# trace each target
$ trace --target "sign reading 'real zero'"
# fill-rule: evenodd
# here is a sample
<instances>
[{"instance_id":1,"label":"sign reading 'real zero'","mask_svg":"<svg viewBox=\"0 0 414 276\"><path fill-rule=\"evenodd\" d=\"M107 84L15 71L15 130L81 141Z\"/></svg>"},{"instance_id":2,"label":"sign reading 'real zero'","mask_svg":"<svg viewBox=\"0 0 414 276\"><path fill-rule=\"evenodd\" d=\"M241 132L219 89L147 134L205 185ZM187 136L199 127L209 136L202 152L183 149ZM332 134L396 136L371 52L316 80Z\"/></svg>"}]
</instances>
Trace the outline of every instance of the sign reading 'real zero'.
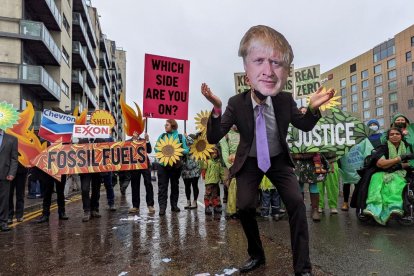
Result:
<instances>
[{"instance_id":1,"label":"sign reading 'real zero'","mask_svg":"<svg viewBox=\"0 0 414 276\"><path fill-rule=\"evenodd\" d=\"M105 110L96 110L91 114L91 118L90 121L92 125L101 126L108 126L112 129L115 125L115 120L112 114L109 112Z\"/></svg>"},{"instance_id":2,"label":"sign reading 'real zero'","mask_svg":"<svg viewBox=\"0 0 414 276\"><path fill-rule=\"evenodd\" d=\"M75 125L73 129L73 137L76 138L109 138L111 134L111 131L109 126L105 126L87 125Z\"/></svg>"},{"instance_id":3,"label":"sign reading 'real zero'","mask_svg":"<svg viewBox=\"0 0 414 276\"><path fill-rule=\"evenodd\" d=\"M143 100L143 109L144 117L188 120L189 84L190 62L191 61L148 54L146 54L145 57L144 95Z\"/></svg>"}]
</instances>

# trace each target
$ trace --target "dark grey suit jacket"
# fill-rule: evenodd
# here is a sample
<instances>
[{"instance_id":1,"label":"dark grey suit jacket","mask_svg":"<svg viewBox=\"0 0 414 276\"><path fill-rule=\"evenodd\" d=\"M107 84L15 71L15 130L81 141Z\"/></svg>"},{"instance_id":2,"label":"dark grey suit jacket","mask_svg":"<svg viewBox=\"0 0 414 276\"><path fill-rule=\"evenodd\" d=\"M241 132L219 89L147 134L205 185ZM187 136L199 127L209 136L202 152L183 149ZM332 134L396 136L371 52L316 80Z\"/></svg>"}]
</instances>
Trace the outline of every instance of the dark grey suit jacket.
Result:
<instances>
[{"instance_id":1,"label":"dark grey suit jacket","mask_svg":"<svg viewBox=\"0 0 414 276\"><path fill-rule=\"evenodd\" d=\"M209 143L214 144L218 143L223 136L227 133L233 124L236 125L240 134L240 142L237 149L235 161L230 170L231 175L235 176L242 167L248 156L253 141L255 130L255 122L254 113L251 96L251 91L232 96L229 100L225 111L222 116L215 118L211 115L209 118L207 128L207 139ZM296 103L293 99L291 93L285 92L281 92L275 96L271 97L280 137L280 144L283 150L289 156L288 161L293 168L294 164L286 140L288 129L290 123L295 127L305 131L311 131L321 116L319 109L315 115L308 110L307 114L302 114L298 109Z\"/></svg>"},{"instance_id":2,"label":"dark grey suit jacket","mask_svg":"<svg viewBox=\"0 0 414 276\"><path fill-rule=\"evenodd\" d=\"M18 142L17 138L8 134L4 133L3 141L0 147L0 180L6 180L6 177L9 175L15 176L18 166Z\"/></svg>"}]
</instances>

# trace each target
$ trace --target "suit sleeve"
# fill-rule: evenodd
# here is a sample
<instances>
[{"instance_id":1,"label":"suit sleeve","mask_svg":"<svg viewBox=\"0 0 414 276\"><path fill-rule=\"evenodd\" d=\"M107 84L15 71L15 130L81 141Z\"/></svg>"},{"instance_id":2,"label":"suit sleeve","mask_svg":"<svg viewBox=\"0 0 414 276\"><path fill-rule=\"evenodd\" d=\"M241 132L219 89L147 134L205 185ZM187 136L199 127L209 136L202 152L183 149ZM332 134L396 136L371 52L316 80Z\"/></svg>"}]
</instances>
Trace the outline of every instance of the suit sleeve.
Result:
<instances>
[{"instance_id":1,"label":"suit sleeve","mask_svg":"<svg viewBox=\"0 0 414 276\"><path fill-rule=\"evenodd\" d=\"M207 139L210 144L217 144L225 136L236 121L235 120L234 108L235 106L233 98L230 98L224 114L216 118L215 119L213 115L214 109L212 112L208 120L207 127Z\"/></svg>"},{"instance_id":2,"label":"suit sleeve","mask_svg":"<svg viewBox=\"0 0 414 276\"><path fill-rule=\"evenodd\" d=\"M12 136L11 143L12 148L11 151L11 157L10 155L11 160L10 167L9 171L7 175L16 176L16 174L18 166L18 143L17 138L13 137Z\"/></svg>"},{"instance_id":3,"label":"suit sleeve","mask_svg":"<svg viewBox=\"0 0 414 276\"><path fill-rule=\"evenodd\" d=\"M308 107L306 114L302 114L297 107L296 103L290 95L291 105L291 118L292 118L291 122L293 126L303 131L308 131L312 130L318 121L321 117L321 114L319 109L315 110L315 114L312 113Z\"/></svg>"}]
</instances>

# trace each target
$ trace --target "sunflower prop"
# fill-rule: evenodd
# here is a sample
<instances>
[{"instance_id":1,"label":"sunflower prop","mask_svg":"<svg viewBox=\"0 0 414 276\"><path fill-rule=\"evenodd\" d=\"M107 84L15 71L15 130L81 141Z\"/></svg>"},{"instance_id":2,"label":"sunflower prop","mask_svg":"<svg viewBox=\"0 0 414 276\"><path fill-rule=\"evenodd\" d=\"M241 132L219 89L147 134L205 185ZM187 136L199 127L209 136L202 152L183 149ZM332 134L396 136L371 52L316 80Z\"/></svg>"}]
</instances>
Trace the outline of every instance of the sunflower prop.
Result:
<instances>
[{"instance_id":1,"label":"sunflower prop","mask_svg":"<svg viewBox=\"0 0 414 276\"><path fill-rule=\"evenodd\" d=\"M210 115L211 112L209 111L201 111L201 112L197 114L195 118L196 124L196 129L197 129L203 134L207 133L206 132L208 119Z\"/></svg>"},{"instance_id":2,"label":"sunflower prop","mask_svg":"<svg viewBox=\"0 0 414 276\"><path fill-rule=\"evenodd\" d=\"M180 158L180 156L183 156L182 152L185 150L180 146L183 144L179 143L179 139L174 139L173 137L169 138L166 134L165 137L160 139L159 140L156 145L155 148L158 152L157 151L156 156L160 163L164 165L170 165L170 166L176 163Z\"/></svg>"},{"instance_id":3,"label":"sunflower prop","mask_svg":"<svg viewBox=\"0 0 414 276\"><path fill-rule=\"evenodd\" d=\"M338 93L337 92L335 89L334 95L328 102L321 106L320 105L320 110L323 111L327 110L328 109L332 109L336 107L334 106L338 106L342 104L336 100L338 100L342 97L340 96L334 96ZM307 98L306 99L307 105L309 105L310 100L310 96ZM327 88L323 87L321 93L326 93L326 89Z\"/></svg>"},{"instance_id":4,"label":"sunflower prop","mask_svg":"<svg viewBox=\"0 0 414 276\"><path fill-rule=\"evenodd\" d=\"M0 129L5 130L11 127L15 124L16 124L19 119L19 114L13 106L14 105L9 104L6 102L0 102Z\"/></svg>"},{"instance_id":5,"label":"sunflower prop","mask_svg":"<svg viewBox=\"0 0 414 276\"><path fill-rule=\"evenodd\" d=\"M209 157L210 157L210 153L213 152L214 145L208 143L205 137L204 137L200 135L200 136L197 137L193 143L190 148L190 154L197 160L206 160L208 156Z\"/></svg>"}]
</instances>

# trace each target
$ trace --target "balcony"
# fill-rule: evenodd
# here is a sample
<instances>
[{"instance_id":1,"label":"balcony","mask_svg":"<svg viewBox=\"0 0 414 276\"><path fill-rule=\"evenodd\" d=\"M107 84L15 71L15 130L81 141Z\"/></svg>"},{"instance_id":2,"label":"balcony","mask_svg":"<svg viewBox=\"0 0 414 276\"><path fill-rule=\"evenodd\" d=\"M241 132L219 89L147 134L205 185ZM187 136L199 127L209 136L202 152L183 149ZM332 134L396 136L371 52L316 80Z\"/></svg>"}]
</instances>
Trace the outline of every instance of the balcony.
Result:
<instances>
[{"instance_id":1,"label":"balcony","mask_svg":"<svg viewBox=\"0 0 414 276\"><path fill-rule=\"evenodd\" d=\"M84 88L85 80L83 76L82 71L78 70L73 70L72 73L72 92L78 93L82 93L84 90Z\"/></svg>"},{"instance_id":2,"label":"balcony","mask_svg":"<svg viewBox=\"0 0 414 276\"><path fill-rule=\"evenodd\" d=\"M97 78L94 72L91 68L89 68L87 69L86 80L87 82L90 87L95 88L97 87Z\"/></svg>"},{"instance_id":3,"label":"balcony","mask_svg":"<svg viewBox=\"0 0 414 276\"><path fill-rule=\"evenodd\" d=\"M109 64L107 59L107 55L105 53L101 52L100 55L100 64L101 68L108 69L109 69Z\"/></svg>"},{"instance_id":4,"label":"balcony","mask_svg":"<svg viewBox=\"0 0 414 276\"><path fill-rule=\"evenodd\" d=\"M80 69L84 70L90 67L85 53L86 47L83 47L80 42L76 41L73 41L72 44L72 54L73 52L72 59L72 67L75 69Z\"/></svg>"},{"instance_id":5,"label":"balcony","mask_svg":"<svg viewBox=\"0 0 414 276\"><path fill-rule=\"evenodd\" d=\"M25 2L29 9L26 10L34 11L31 14L31 18L38 21L42 21L47 28L54 31L61 31L62 17L58 8L54 0L42 0L38 1L25 1Z\"/></svg>"},{"instance_id":6,"label":"balcony","mask_svg":"<svg viewBox=\"0 0 414 276\"><path fill-rule=\"evenodd\" d=\"M86 86L85 84L84 89L85 93L90 104L91 103L93 107L93 108L97 109L98 107L98 103L96 98L90 90L90 89L87 84ZM89 107L89 104L88 105Z\"/></svg>"},{"instance_id":7,"label":"balcony","mask_svg":"<svg viewBox=\"0 0 414 276\"><path fill-rule=\"evenodd\" d=\"M91 41L93 47L96 48L97 46L97 42L96 37L94 32L89 14L88 8L86 4L85 0L73 0L73 11L76 12L80 13L82 17L86 23L87 27L86 29Z\"/></svg>"},{"instance_id":8,"label":"balcony","mask_svg":"<svg viewBox=\"0 0 414 276\"><path fill-rule=\"evenodd\" d=\"M111 105L110 104L110 96L109 91L106 87L102 86L101 85L100 90L104 100L105 106L106 104L105 109L108 109L109 110Z\"/></svg>"},{"instance_id":9,"label":"balcony","mask_svg":"<svg viewBox=\"0 0 414 276\"><path fill-rule=\"evenodd\" d=\"M80 13L73 12L72 15L72 26L73 24L72 30L73 40L75 41L79 41L84 45L86 45L87 34L86 27L80 14Z\"/></svg>"},{"instance_id":10,"label":"balcony","mask_svg":"<svg viewBox=\"0 0 414 276\"><path fill-rule=\"evenodd\" d=\"M61 62L61 51L45 26L42 22L38 22L25 20L20 20L20 37L25 41L25 45L31 49L33 53L38 59L40 61L46 65L52 65L59 66Z\"/></svg>"},{"instance_id":11,"label":"balcony","mask_svg":"<svg viewBox=\"0 0 414 276\"><path fill-rule=\"evenodd\" d=\"M0 64L0 83L9 83L20 84L26 86L31 90L35 92L42 100L53 101L60 101L61 97L61 90L60 86L47 72L44 68L40 66L29 65L19 64L21 65L11 64Z\"/></svg>"},{"instance_id":12,"label":"balcony","mask_svg":"<svg viewBox=\"0 0 414 276\"><path fill-rule=\"evenodd\" d=\"M109 80L108 82L106 74L107 73L103 72L107 70L100 70L100 80L104 82L102 83L104 83L106 88L109 90L110 89Z\"/></svg>"}]
</instances>

